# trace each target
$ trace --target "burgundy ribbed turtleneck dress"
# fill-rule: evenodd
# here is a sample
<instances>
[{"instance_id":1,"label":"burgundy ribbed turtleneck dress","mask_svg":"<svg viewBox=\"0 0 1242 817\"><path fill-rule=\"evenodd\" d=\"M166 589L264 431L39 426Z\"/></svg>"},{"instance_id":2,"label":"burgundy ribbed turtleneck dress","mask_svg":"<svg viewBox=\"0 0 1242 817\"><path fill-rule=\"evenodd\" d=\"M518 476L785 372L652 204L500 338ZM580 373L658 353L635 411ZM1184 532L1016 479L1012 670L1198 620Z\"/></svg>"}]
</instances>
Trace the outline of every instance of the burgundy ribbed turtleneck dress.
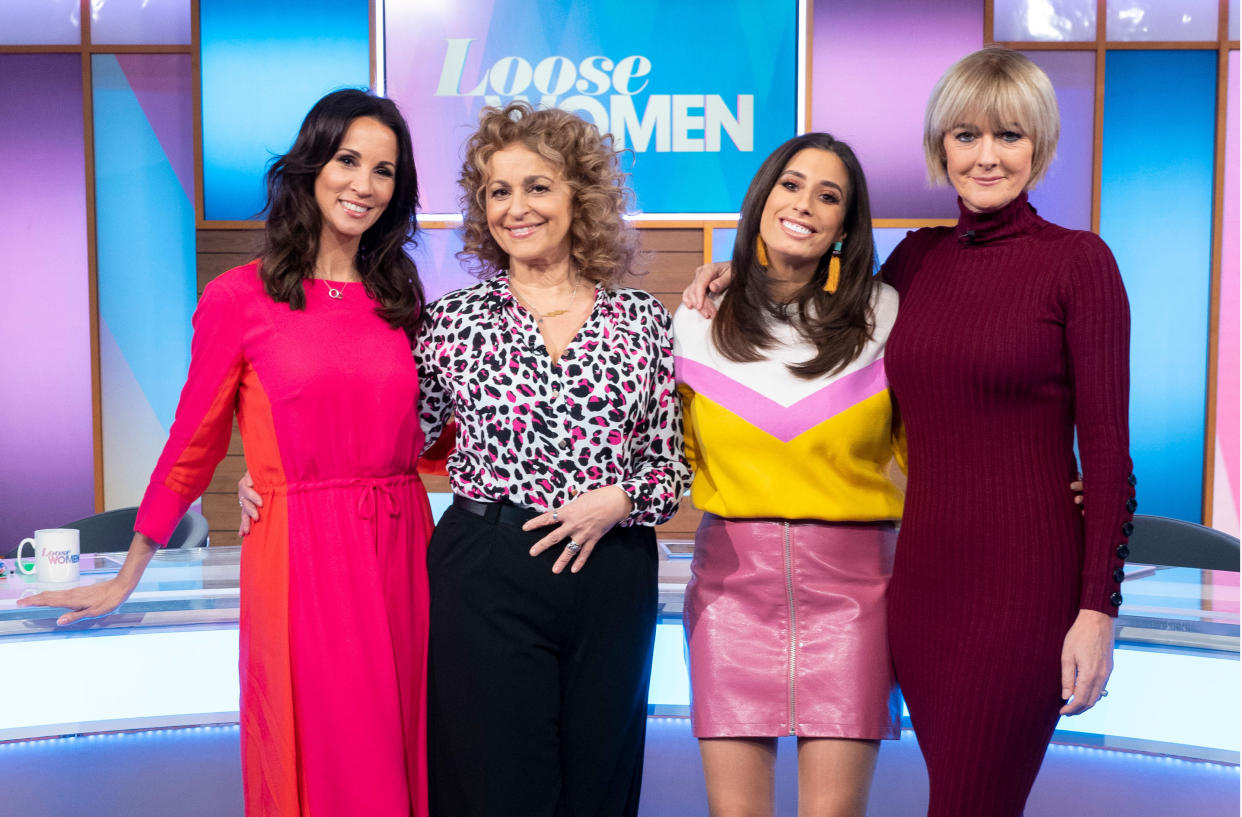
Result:
<instances>
[{"instance_id":1,"label":"burgundy ribbed turtleneck dress","mask_svg":"<svg viewBox=\"0 0 1242 817\"><path fill-rule=\"evenodd\" d=\"M912 232L893 253L882 272L901 294L898 317L887 346L886 367L909 441L909 484L889 598L889 630L895 669L930 773L930 817L1015 817L1021 813L1062 707L1060 657L1064 636L1081 608L1116 615L1134 493L1128 445L1129 311L1124 287L1111 252L1094 233L1063 229L1040 218L1023 195L997 212L976 215L962 206L957 226ZM1074 503L1069 484L1080 471L1073 452L1076 431L1085 485L1085 517Z\"/></svg>"}]
</instances>

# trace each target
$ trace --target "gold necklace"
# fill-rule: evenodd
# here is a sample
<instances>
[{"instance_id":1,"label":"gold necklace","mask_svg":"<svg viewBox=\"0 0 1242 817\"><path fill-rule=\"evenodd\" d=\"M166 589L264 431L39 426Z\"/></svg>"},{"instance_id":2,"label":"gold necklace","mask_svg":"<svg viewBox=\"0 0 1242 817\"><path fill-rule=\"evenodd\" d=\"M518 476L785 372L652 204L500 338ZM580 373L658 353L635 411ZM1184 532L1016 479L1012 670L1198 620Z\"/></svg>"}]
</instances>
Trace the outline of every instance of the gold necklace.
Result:
<instances>
[{"instance_id":1,"label":"gold necklace","mask_svg":"<svg viewBox=\"0 0 1242 817\"><path fill-rule=\"evenodd\" d=\"M339 300L343 298L344 285L350 283L357 283L353 281L334 281L326 277L320 277L317 272L312 277L324 281L330 298Z\"/></svg>"},{"instance_id":2,"label":"gold necklace","mask_svg":"<svg viewBox=\"0 0 1242 817\"><path fill-rule=\"evenodd\" d=\"M537 324L541 324L545 318L556 317L566 314L572 306L580 287L582 277L578 276L575 280L575 285L566 304L565 308L553 310L543 313L539 312L527 299L519 296L518 299L532 314L535 318ZM517 285L519 289L524 289L524 285L520 285L510 276L508 280L511 285ZM517 297L517 292L512 293Z\"/></svg>"}]
</instances>

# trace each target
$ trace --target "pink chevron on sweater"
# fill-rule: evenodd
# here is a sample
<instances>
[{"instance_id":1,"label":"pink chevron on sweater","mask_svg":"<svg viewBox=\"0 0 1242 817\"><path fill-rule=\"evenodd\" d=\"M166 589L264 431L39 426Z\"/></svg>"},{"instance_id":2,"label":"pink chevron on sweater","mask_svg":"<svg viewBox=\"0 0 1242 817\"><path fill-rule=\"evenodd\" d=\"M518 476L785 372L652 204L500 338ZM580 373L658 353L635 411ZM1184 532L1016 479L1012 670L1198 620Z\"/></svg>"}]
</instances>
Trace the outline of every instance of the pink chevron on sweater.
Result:
<instances>
[{"instance_id":1,"label":"pink chevron on sweater","mask_svg":"<svg viewBox=\"0 0 1242 817\"><path fill-rule=\"evenodd\" d=\"M886 389L888 385L883 359L877 360L863 368L836 379L819 390L789 406L784 405L710 367L688 358L679 356L675 360L677 381L691 387L696 393L713 401L760 429L783 441L788 442L839 413Z\"/></svg>"}]
</instances>

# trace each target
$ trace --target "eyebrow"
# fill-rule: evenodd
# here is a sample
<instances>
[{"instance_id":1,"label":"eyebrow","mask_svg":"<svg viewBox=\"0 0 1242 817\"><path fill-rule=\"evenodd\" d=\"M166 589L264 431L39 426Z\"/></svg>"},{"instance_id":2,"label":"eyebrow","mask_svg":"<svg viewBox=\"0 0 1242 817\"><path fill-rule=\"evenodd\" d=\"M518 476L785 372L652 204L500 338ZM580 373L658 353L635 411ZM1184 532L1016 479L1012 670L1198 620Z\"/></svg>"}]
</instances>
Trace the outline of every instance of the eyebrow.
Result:
<instances>
[{"instance_id":1,"label":"eyebrow","mask_svg":"<svg viewBox=\"0 0 1242 817\"><path fill-rule=\"evenodd\" d=\"M545 180L551 182L555 182L555 178L540 174L526 176L522 181L525 185L539 180ZM489 185L499 184L508 185L508 181L501 179L495 179L488 182Z\"/></svg>"},{"instance_id":2,"label":"eyebrow","mask_svg":"<svg viewBox=\"0 0 1242 817\"><path fill-rule=\"evenodd\" d=\"M1007 124L1002 123L1001 125L992 127L997 127L1004 130L1010 130L1023 133L1024 129L1020 123L1015 121ZM977 129L974 123L959 123L949 128L950 131L961 130L968 130L973 131Z\"/></svg>"},{"instance_id":3,"label":"eyebrow","mask_svg":"<svg viewBox=\"0 0 1242 817\"><path fill-rule=\"evenodd\" d=\"M361 154L356 150L352 148L342 146L338 148L338 153L342 152L347 153L355 157L361 158ZM376 166L386 166L395 168L395 164L387 160L380 160Z\"/></svg>"},{"instance_id":4,"label":"eyebrow","mask_svg":"<svg viewBox=\"0 0 1242 817\"><path fill-rule=\"evenodd\" d=\"M836 183L830 180L822 180L818 183L823 186L827 186L833 188L843 195L844 195L844 191L842 187ZM804 181L807 181L807 176L803 173L797 170L787 169L783 175L793 175Z\"/></svg>"}]
</instances>

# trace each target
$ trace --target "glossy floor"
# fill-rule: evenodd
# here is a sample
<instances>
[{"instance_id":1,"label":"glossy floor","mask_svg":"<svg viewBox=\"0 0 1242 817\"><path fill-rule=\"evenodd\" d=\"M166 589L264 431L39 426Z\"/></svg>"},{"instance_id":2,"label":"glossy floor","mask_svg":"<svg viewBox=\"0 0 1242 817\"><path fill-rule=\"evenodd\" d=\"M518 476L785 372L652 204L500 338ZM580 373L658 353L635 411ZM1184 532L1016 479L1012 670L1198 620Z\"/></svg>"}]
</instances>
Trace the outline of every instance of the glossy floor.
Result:
<instances>
[{"instance_id":1,"label":"glossy floor","mask_svg":"<svg viewBox=\"0 0 1242 817\"><path fill-rule=\"evenodd\" d=\"M0 797L0 814L27 817L77 817L88 813L96 817L233 817L242 813L237 728L233 725L0 744L0 766L7 782ZM1128 817L1236 817L1239 812L1239 770L1237 766L1055 744L1050 750L1026 811L1026 817L1075 817L1079 815L1124 815ZM707 817L707 812L696 744L683 718L650 718L640 817ZM915 740L908 730L899 741L884 744L868 813L870 817L917 817L926 804L926 778ZM785 742L778 763L778 815L795 814L796 768L793 742Z\"/></svg>"}]
</instances>

